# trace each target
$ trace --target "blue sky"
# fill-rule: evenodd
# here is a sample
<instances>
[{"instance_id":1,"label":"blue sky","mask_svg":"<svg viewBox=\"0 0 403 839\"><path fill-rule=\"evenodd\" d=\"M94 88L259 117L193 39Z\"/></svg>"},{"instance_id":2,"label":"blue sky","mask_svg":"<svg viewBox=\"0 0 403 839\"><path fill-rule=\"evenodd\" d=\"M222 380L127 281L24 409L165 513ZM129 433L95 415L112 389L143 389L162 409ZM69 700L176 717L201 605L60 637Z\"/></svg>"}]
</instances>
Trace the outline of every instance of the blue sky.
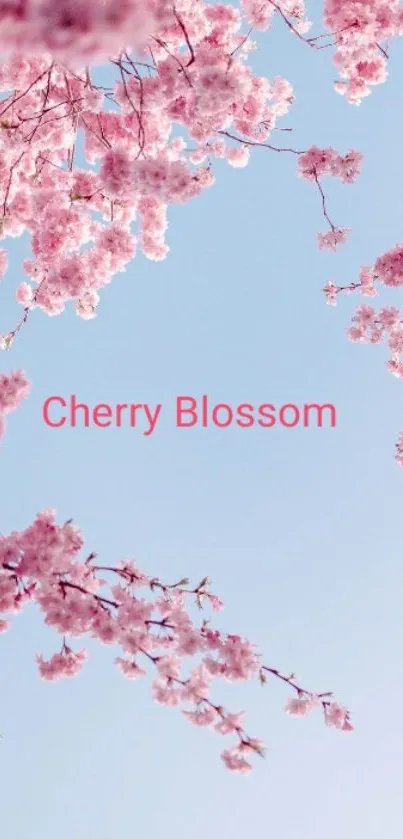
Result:
<instances>
[{"instance_id":1,"label":"blue sky","mask_svg":"<svg viewBox=\"0 0 403 839\"><path fill-rule=\"evenodd\" d=\"M36 313L11 352L0 357L3 371L23 366L34 385L31 397L10 420L0 456L1 533L26 526L43 507L57 507L60 522L72 516L84 531L88 551L96 550L103 563L135 556L145 571L166 578L211 576L226 605L220 624L258 642L269 665L295 671L312 690L331 690L352 709L356 731L350 736L326 729L318 715L303 721L288 719L282 709L289 695L280 685L233 687L228 695L232 707L249 709L249 729L266 740L267 756L248 779L226 774L219 758L221 739L195 729L176 712L151 704L148 683L129 683L119 676L104 649L91 648L91 657L80 679L52 684L42 683L36 673L35 652L53 653L59 643L32 609L16 619L12 632L1 638L1 688L0 803L3 832L6 839L104 839L154 836L159 839L229 835L241 839L246 830L287 839L400 836L400 782L403 753L401 637L403 476L393 459L393 444L403 424L402 386L385 371L385 349L351 345L344 334L356 300L347 298L335 310L325 306L321 289L327 280L354 281L360 267L402 239L401 169L402 52L395 48L390 80L357 109L331 91L335 72L327 52L314 53L276 26L276 35L262 37L254 62L260 74L285 76L293 83L298 100L283 124L294 128L295 146L331 145L344 152L353 146L365 152L364 174L354 187L328 183L329 205L336 222L355 229L349 244L336 255L317 252L316 231L324 229L315 189L295 176L295 160L257 149L247 170L217 167L217 184L194 203L170 209L169 258L159 265L140 257L103 292L97 320L81 322L71 310L58 319ZM132 428L50 429L42 423L41 408L47 396L73 394L87 403L148 402L172 405L177 394L209 394L212 400L231 402L333 402L339 415L337 429L176 429L168 409L157 432L148 438ZM13 293L21 278L21 242L11 241L11 270L0 288L0 332L9 329L20 315Z\"/></svg>"}]
</instances>

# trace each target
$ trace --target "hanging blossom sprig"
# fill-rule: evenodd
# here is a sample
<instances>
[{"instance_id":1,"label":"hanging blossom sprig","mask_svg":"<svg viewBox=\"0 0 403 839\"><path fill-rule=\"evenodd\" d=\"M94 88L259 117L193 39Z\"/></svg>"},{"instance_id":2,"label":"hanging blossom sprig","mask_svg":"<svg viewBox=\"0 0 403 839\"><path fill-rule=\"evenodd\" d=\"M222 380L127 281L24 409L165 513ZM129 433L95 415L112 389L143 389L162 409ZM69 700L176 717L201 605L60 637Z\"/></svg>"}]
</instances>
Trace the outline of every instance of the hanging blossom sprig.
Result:
<instances>
[{"instance_id":1,"label":"hanging blossom sprig","mask_svg":"<svg viewBox=\"0 0 403 839\"><path fill-rule=\"evenodd\" d=\"M291 31L302 41L315 49L321 49L329 45L334 47L334 60L341 79L335 83L336 91L345 96L350 103L358 105L371 93L373 87L387 81L388 72L389 46L394 39L403 35L403 5L401 0L392 0L387 5L381 0L324 0L324 23L329 32L327 43L326 36L311 37L307 33L310 28L304 18L304 5L286 0L266 0L261 4L254 0L243 0L243 6L258 29L269 29L275 15L280 16ZM368 344L386 343L391 354L386 365L393 376L403 379L403 311L392 306L384 306L377 311L370 305L360 305L354 314L347 333L351 341ZM400 288L403 284L403 244L398 244L377 259L373 266L364 266L357 281L338 285L330 280L324 289L328 305L335 305L339 295L357 292L367 297L375 297L383 287ZM350 231L344 228L337 228L328 216L324 194L317 176L321 169L314 164L311 179L316 181L323 198L323 211L330 227L329 233L319 234L319 247L334 249L345 242ZM403 467L403 432L400 432L395 447L395 460ZM352 154L352 170L355 178L360 159ZM327 160L332 159L332 149Z\"/></svg>"},{"instance_id":2,"label":"hanging blossom sprig","mask_svg":"<svg viewBox=\"0 0 403 839\"><path fill-rule=\"evenodd\" d=\"M234 742L222 751L222 760L228 769L243 773L250 771L252 755L264 756L263 742L247 733L244 727L244 712L229 711L211 696L213 681L239 682L257 679L264 685L270 677L288 685L295 694L286 705L287 714L301 717L315 708L322 709L326 725L345 731L352 731L349 712L333 700L331 693L315 694L299 686L293 675L287 676L265 664L254 644L236 634L227 634L213 627L209 618L204 617L206 610L221 612L224 603L210 590L210 580L206 577L193 587L186 577L170 585L141 571L134 561L126 561L114 566L97 565L95 553L82 560L80 554L83 544L82 533L70 521L58 526L53 511L45 511L26 529L0 538L0 630L6 631L9 625L5 615L19 613L27 603L35 603L41 611L45 622L62 637L60 650L47 660L41 655L36 656L40 675L48 681L78 675L87 657L86 649L73 649L73 640L88 636L103 644L118 647L116 664L125 678L136 679L152 674L152 698L159 704L178 708L189 721L198 726L211 728L219 734L232 737Z\"/></svg>"},{"instance_id":3,"label":"hanging blossom sprig","mask_svg":"<svg viewBox=\"0 0 403 839\"><path fill-rule=\"evenodd\" d=\"M386 363L388 371L396 378L403 379L403 310L394 306L384 306L376 310L373 305L361 304L357 308L353 315L351 324L347 331L349 339L355 343L379 345L385 343L389 352L389 357ZM394 289L399 290L403 287L403 245L399 244L376 259L374 266L366 266L361 269L359 280L343 286L337 285L330 280L324 289L328 305L335 306L340 295L358 293L368 298L375 298L382 288ZM395 458L398 464L403 467L403 432L400 432L395 448Z\"/></svg>"}]
</instances>

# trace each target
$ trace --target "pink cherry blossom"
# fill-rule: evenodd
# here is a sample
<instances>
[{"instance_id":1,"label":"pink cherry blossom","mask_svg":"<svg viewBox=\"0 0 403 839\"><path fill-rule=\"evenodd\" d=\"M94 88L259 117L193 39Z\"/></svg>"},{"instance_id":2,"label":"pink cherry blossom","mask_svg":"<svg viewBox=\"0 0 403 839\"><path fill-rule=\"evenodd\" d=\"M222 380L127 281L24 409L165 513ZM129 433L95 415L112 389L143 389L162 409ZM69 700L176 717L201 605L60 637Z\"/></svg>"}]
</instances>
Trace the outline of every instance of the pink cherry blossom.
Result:
<instances>
[{"instance_id":1,"label":"pink cherry blossom","mask_svg":"<svg viewBox=\"0 0 403 839\"><path fill-rule=\"evenodd\" d=\"M241 774L248 774L252 769L252 764L245 760L242 754L236 749L230 750L224 750L222 754L222 759L227 769L234 771Z\"/></svg>"},{"instance_id":2,"label":"pink cherry blossom","mask_svg":"<svg viewBox=\"0 0 403 839\"><path fill-rule=\"evenodd\" d=\"M9 375L0 375L0 439L4 431L5 424L4 420L6 415L16 410L19 406L24 398L26 398L30 390L30 385L23 371L19 370Z\"/></svg>"},{"instance_id":3,"label":"pink cherry blossom","mask_svg":"<svg viewBox=\"0 0 403 839\"><path fill-rule=\"evenodd\" d=\"M37 661L40 674L43 679L51 681L57 680L64 677L68 677L78 675L82 668L88 653L84 650L74 653L67 648L59 654L54 654L49 661L45 661L42 656L37 656Z\"/></svg>"},{"instance_id":4,"label":"pink cherry blossom","mask_svg":"<svg viewBox=\"0 0 403 839\"><path fill-rule=\"evenodd\" d=\"M305 716L313 710L318 703L318 701L316 697L301 698L297 697L289 700L286 706L286 713L291 716Z\"/></svg>"},{"instance_id":5,"label":"pink cherry blossom","mask_svg":"<svg viewBox=\"0 0 403 839\"><path fill-rule=\"evenodd\" d=\"M325 706L325 721L328 726L337 728L346 731L351 731L352 727L350 722L349 713L347 709L340 706L336 702L331 702Z\"/></svg>"},{"instance_id":6,"label":"pink cherry blossom","mask_svg":"<svg viewBox=\"0 0 403 839\"><path fill-rule=\"evenodd\" d=\"M322 249L336 250L339 245L343 245L348 240L348 236L351 231L346 229L335 229L331 230L325 234L319 233L318 236L319 248Z\"/></svg>"},{"instance_id":7,"label":"pink cherry blossom","mask_svg":"<svg viewBox=\"0 0 403 839\"><path fill-rule=\"evenodd\" d=\"M33 301L34 295L32 287L28 283L24 282L19 285L17 290L16 295L17 302L24 306L24 307L28 307Z\"/></svg>"}]
</instances>

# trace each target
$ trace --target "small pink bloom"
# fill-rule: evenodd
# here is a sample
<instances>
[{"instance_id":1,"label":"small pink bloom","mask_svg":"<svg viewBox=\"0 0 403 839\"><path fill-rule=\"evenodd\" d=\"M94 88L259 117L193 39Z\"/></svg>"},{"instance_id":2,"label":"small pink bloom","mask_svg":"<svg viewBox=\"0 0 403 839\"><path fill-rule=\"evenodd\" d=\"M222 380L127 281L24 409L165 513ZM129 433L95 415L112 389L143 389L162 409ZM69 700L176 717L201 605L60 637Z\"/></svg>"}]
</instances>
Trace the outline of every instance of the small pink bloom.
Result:
<instances>
[{"instance_id":1,"label":"small pink bloom","mask_svg":"<svg viewBox=\"0 0 403 839\"><path fill-rule=\"evenodd\" d=\"M33 288L27 282L22 282L17 289L16 296L17 302L26 307L30 306L33 300L34 294Z\"/></svg>"},{"instance_id":2,"label":"small pink bloom","mask_svg":"<svg viewBox=\"0 0 403 839\"><path fill-rule=\"evenodd\" d=\"M133 660L124 659L118 656L115 661L115 662L121 671L127 678L132 679L136 679L146 675L146 671L139 667L135 661Z\"/></svg>"},{"instance_id":3,"label":"small pink bloom","mask_svg":"<svg viewBox=\"0 0 403 839\"><path fill-rule=\"evenodd\" d=\"M193 724L197 726L204 727L211 725L215 721L217 717L217 712L214 708L208 707L194 711L189 711L185 710L182 712Z\"/></svg>"},{"instance_id":4,"label":"small pink bloom","mask_svg":"<svg viewBox=\"0 0 403 839\"><path fill-rule=\"evenodd\" d=\"M291 716L305 716L313 710L318 704L318 699L315 697L306 697L302 698L293 698L289 700L287 704L285 709L287 714Z\"/></svg>"},{"instance_id":5,"label":"small pink bloom","mask_svg":"<svg viewBox=\"0 0 403 839\"><path fill-rule=\"evenodd\" d=\"M8 255L6 250L4 249L0 249L0 280L2 279L6 272L8 267Z\"/></svg>"},{"instance_id":6,"label":"small pink bloom","mask_svg":"<svg viewBox=\"0 0 403 839\"><path fill-rule=\"evenodd\" d=\"M248 774L252 769L252 765L248 762L245 759L237 748L230 750L226 750L222 753L221 757L227 769L231 771L237 772L241 774Z\"/></svg>"},{"instance_id":7,"label":"small pink bloom","mask_svg":"<svg viewBox=\"0 0 403 839\"><path fill-rule=\"evenodd\" d=\"M325 721L328 726L337 728L346 731L352 731L353 729L349 719L349 713L347 709L340 706L336 703L332 702L325 708Z\"/></svg>"},{"instance_id":8,"label":"small pink bloom","mask_svg":"<svg viewBox=\"0 0 403 839\"><path fill-rule=\"evenodd\" d=\"M325 234L319 233L318 236L319 248L322 249L336 250L339 245L345 244L351 231L347 229L342 228L332 230Z\"/></svg>"}]
</instances>

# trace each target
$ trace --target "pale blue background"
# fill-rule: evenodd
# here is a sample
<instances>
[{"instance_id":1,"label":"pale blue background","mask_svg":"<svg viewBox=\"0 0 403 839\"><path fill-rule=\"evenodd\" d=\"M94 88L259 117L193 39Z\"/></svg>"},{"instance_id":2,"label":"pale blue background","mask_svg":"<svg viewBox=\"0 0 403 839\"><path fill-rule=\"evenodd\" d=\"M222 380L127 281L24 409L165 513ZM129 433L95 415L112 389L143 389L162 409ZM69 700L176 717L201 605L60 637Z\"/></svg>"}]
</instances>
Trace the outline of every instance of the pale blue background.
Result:
<instances>
[{"instance_id":1,"label":"pale blue background","mask_svg":"<svg viewBox=\"0 0 403 839\"><path fill-rule=\"evenodd\" d=\"M28 525L38 510L53 505L62 521L72 516L84 530L88 551L95 549L104 563L135 555L146 571L168 578L212 576L227 605L221 625L251 637L266 651L267 663L298 672L303 683L315 690L332 690L352 708L356 732L348 736L325 728L319 715L304 721L288 719L281 710L289 695L280 685L235 687L225 694L233 708L249 708L249 729L267 741L267 757L246 780L225 772L218 755L224 741L192 727L176 712L151 704L148 683L129 683L120 677L103 648L94 650L81 678L51 685L39 681L33 657L39 650L50 656L58 647L58 640L44 629L36 612L28 610L1 641L0 830L5 839L118 839L264 835L284 839L397 838L401 835L402 723L402 527L403 475L393 461L393 444L403 423L402 386L385 370L386 350L349 344L344 334L355 300L347 299L335 310L325 306L321 289L326 280L354 281L361 266L402 238L401 111L402 50L394 50L391 81L356 109L331 91L335 72L328 52L313 53L277 26L277 37L264 36L255 64L263 75L282 74L294 83L298 101L282 125L294 126L296 147L331 144L343 151L356 146L367 154L363 176L354 188L329 183L327 190L334 220L355 229L350 242L337 256L317 252L315 236L323 227L316 190L295 176L295 160L258 149L246 171L218 166L218 184L193 203L170 210L169 257L162 265L140 258L103 293L98 320L83 323L72 311L53 320L37 312L11 352L0 357L4 371L23 365L35 386L29 401L10 419L0 458L2 533ZM213 400L271 402L333 401L339 411L337 430L177 430L170 418L148 439L132 429L52 430L43 425L40 408L47 395L74 393L87 402L147 401L171 404L178 393L209 394ZM21 242L12 242L13 267L0 289L0 332L12 327L20 314L12 290L21 279Z\"/></svg>"}]
</instances>

